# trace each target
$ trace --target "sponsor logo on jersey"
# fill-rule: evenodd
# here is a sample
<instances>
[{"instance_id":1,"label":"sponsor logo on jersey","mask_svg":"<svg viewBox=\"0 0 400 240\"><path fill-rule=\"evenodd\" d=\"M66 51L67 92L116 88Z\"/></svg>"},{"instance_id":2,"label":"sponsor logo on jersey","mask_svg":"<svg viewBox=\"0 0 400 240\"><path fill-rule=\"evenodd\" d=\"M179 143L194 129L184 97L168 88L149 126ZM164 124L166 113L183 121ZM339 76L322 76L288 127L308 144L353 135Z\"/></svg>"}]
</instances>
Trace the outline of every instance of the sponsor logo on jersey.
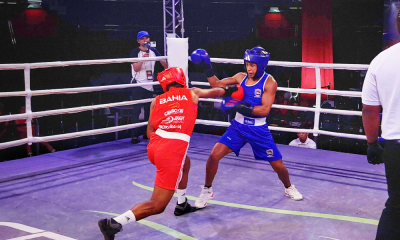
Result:
<instances>
[{"instance_id":1,"label":"sponsor logo on jersey","mask_svg":"<svg viewBox=\"0 0 400 240\"><path fill-rule=\"evenodd\" d=\"M261 91L262 93L261 89L255 89L254 93L254 97L259 97L257 98L261 97Z\"/></svg>"},{"instance_id":2,"label":"sponsor logo on jersey","mask_svg":"<svg viewBox=\"0 0 400 240\"><path fill-rule=\"evenodd\" d=\"M273 154L273 149L270 149L266 150L266 152L269 158L270 157L274 157Z\"/></svg>"},{"instance_id":3,"label":"sponsor logo on jersey","mask_svg":"<svg viewBox=\"0 0 400 240\"><path fill-rule=\"evenodd\" d=\"M168 125L159 125L159 127L157 128L162 129L175 129L179 128L177 129L182 129L182 126L180 125L175 125L172 124Z\"/></svg>"},{"instance_id":4,"label":"sponsor logo on jersey","mask_svg":"<svg viewBox=\"0 0 400 240\"><path fill-rule=\"evenodd\" d=\"M165 114L163 115L168 116L172 114L182 114L184 111L184 109L172 109L163 113Z\"/></svg>"},{"instance_id":5,"label":"sponsor logo on jersey","mask_svg":"<svg viewBox=\"0 0 400 240\"><path fill-rule=\"evenodd\" d=\"M179 102L172 102L174 103L170 103L168 106L168 107L173 108L179 108L180 106Z\"/></svg>"},{"instance_id":6,"label":"sponsor logo on jersey","mask_svg":"<svg viewBox=\"0 0 400 240\"><path fill-rule=\"evenodd\" d=\"M164 104L169 102L172 101L188 101L187 97L184 95L173 95L166 98L160 98L160 104Z\"/></svg>"},{"instance_id":7,"label":"sponsor logo on jersey","mask_svg":"<svg viewBox=\"0 0 400 240\"><path fill-rule=\"evenodd\" d=\"M161 122L161 124L169 124L173 122L176 123L182 123L184 120L185 116L178 116L172 117L174 116L170 116L168 117Z\"/></svg>"},{"instance_id":8,"label":"sponsor logo on jersey","mask_svg":"<svg viewBox=\"0 0 400 240\"><path fill-rule=\"evenodd\" d=\"M168 117L161 122L161 124L168 124L172 122L174 118L171 116Z\"/></svg>"}]
</instances>

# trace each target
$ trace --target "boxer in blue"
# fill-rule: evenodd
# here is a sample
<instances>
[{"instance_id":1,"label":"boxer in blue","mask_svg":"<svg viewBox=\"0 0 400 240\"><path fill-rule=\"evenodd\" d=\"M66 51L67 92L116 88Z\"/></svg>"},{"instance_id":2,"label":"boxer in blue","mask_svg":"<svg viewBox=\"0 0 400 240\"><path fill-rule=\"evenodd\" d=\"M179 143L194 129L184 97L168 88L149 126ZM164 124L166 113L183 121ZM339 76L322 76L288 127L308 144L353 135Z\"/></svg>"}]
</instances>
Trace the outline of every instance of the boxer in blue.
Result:
<instances>
[{"instance_id":1,"label":"boxer in blue","mask_svg":"<svg viewBox=\"0 0 400 240\"><path fill-rule=\"evenodd\" d=\"M242 72L230 77L220 80L215 76L208 53L203 49L197 49L191 55L191 59L194 64L200 65L203 69L208 81L212 87L224 87L235 84L242 86L244 90L244 95L242 100L238 101L234 99L226 99L222 105L223 112L236 112L235 118L231 121L231 125L215 145L211 152L207 161L205 185L202 187L202 191L195 203L196 208L204 208L209 200L213 198L214 194L212 188L212 183L217 172L219 161L226 155L233 152L238 156L241 148L248 142L251 146L256 160L263 160L268 161L286 188L284 194L294 200L303 200L302 196L290 181L288 171L282 160L282 156L277 147L269 130L266 121L266 117L269 113L272 105L274 101L277 88L277 82L272 76L265 72L269 60L270 54L263 48L258 46L244 52L244 58L245 66L247 73Z\"/></svg>"}]
</instances>

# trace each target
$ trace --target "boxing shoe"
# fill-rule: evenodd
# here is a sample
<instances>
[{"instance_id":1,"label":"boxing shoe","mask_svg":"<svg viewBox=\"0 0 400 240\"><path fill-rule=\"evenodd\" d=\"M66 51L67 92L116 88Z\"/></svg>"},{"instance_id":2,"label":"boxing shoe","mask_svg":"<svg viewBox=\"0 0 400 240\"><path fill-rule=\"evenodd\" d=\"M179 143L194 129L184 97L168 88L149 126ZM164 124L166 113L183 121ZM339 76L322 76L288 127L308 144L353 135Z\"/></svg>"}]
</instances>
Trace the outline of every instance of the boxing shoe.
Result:
<instances>
[{"instance_id":1,"label":"boxing shoe","mask_svg":"<svg viewBox=\"0 0 400 240\"><path fill-rule=\"evenodd\" d=\"M303 199L302 195L299 192L295 187L293 184L288 188L285 188L285 196L289 197L293 200L298 201Z\"/></svg>"},{"instance_id":2,"label":"boxing shoe","mask_svg":"<svg viewBox=\"0 0 400 240\"><path fill-rule=\"evenodd\" d=\"M206 188L203 186L201 186L202 190L202 191L199 197L195 202L195 207L199 209L202 208L204 208L207 204L208 201L214 197L214 193L213 192L212 187L208 188Z\"/></svg>"},{"instance_id":3,"label":"boxing shoe","mask_svg":"<svg viewBox=\"0 0 400 240\"><path fill-rule=\"evenodd\" d=\"M105 240L114 240L115 234L116 234L121 231L122 231L122 225L114 220L112 219L103 219L98 221L98 225L103 235Z\"/></svg>"},{"instance_id":4,"label":"boxing shoe","mask_svg":"<svg viewBox=\"0 0 400 240\"><path fill-rule=\"evenodd\" d=\"M174 211L174 215L176 216L180 216L190 212L193 212L197 210L196 208L192 207L191 206L187 201L187 198L186 198L184 203L180 204L177 203L177 204Z\"/></svg>"}]
</instances>

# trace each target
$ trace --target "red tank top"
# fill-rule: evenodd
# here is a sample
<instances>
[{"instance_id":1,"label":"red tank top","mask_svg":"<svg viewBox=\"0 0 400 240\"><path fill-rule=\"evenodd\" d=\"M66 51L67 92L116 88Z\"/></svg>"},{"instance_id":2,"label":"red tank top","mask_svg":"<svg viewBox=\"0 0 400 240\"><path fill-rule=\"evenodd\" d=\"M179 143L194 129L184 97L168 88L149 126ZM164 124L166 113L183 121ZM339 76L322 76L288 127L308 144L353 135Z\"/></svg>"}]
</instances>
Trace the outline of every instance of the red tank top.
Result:
<instances>
[{"instance_id":1,"label":"red tank top","mask_svg":"<svg viewBox=\"0 0 400 240\"><path fill-rule=\"evenodd\" d=\"M198 106L193 102L191 94L191 90L186 88L171 88L168 92L163 94L156 97L155 104L151 114L151 118L154 129L160 129L164 130L168 132L174 132L183 133L191 136L192 134L195 123L197 116Z\"/></svg>"}]
</instances>

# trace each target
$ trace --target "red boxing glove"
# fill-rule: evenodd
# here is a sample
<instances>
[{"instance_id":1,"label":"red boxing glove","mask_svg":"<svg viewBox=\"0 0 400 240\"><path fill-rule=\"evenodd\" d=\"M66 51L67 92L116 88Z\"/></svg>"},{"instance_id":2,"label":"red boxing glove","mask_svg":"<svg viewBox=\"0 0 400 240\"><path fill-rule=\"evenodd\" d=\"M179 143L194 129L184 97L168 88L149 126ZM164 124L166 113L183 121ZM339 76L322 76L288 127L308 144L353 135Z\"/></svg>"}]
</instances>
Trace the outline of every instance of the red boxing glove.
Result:
<instances>
[{"instance_id":1,"label":"red boxing glove","mask_svg":"<svg viewBox=\"0 0 400 240\"><path fill-rule=\"evenodd\" d=\"M227 85L229 86L222 87L225 91L224 95L223 96L227 97L231 97L235 99L240 101L242 100L244 96L244 92L243 88L239 85Z\"/></svg>"}]
</instances>

